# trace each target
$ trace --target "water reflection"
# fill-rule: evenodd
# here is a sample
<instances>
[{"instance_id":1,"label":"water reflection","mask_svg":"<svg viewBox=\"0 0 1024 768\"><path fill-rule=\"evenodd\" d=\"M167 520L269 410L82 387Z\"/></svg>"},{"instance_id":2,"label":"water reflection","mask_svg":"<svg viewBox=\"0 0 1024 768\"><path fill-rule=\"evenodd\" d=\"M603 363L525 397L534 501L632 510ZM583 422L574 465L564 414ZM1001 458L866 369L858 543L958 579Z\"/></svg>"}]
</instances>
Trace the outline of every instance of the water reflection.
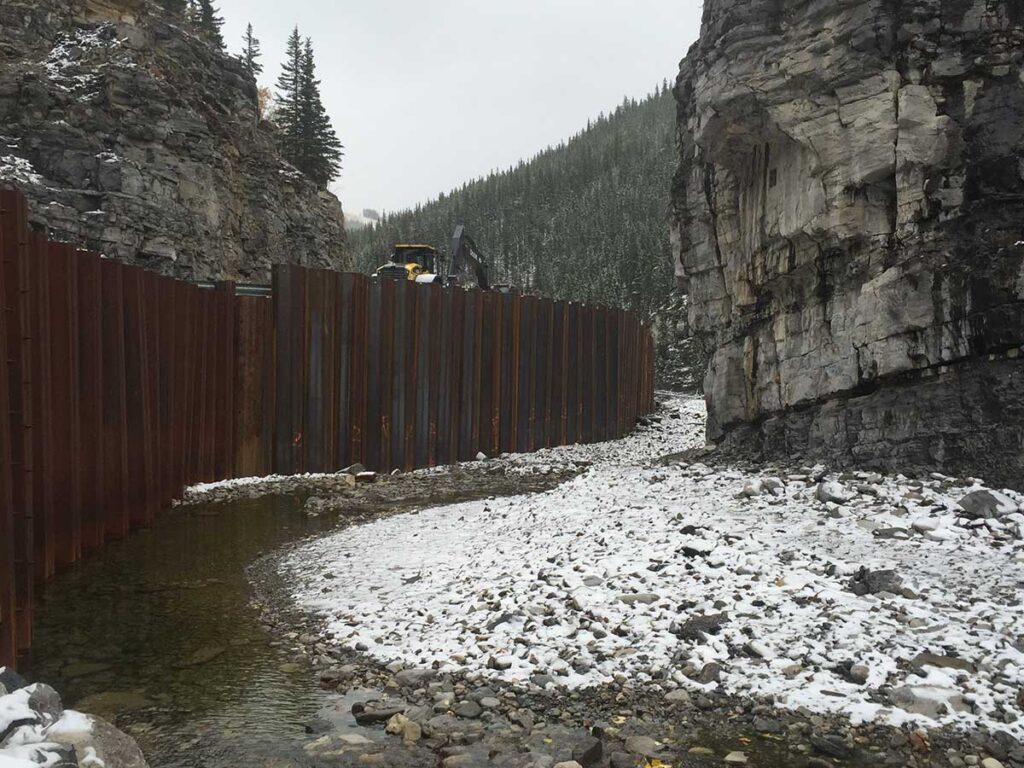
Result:
<instances>
[{"instance_id":1,"label":"water reflection","mask_svg":"<svg viewBox=\"0 0 1024 768\"><path fill-rule=\"evenodd\" d=\"M336 527L334 519L306 517L297 499L270 498L168 511L155 528L105 548L49 585L38 603L33 654L23 664L30 678L48 681L63 693L66 704L112 719L135 736L153 767L280 765L269 758L296 753L306 724L329 702L329 695L314 688L310 671L288 655L259 624L245 570L258 557L288 543Z\"/></svg>"}]
</instances>

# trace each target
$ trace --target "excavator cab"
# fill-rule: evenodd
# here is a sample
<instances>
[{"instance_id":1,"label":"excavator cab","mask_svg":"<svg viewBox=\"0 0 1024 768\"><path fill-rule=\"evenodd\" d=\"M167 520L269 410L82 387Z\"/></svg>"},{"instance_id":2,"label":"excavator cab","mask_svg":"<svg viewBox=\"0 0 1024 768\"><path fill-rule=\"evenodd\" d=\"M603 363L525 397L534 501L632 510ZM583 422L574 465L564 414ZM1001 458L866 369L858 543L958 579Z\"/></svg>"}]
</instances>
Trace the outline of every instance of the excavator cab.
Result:
<instances>
[{"instance_id":1,"label":"excavator cab","mask_svg":"<svg viewBox=\"0 0 1024 768\"><path fill-rule=\"evenodd\" d=\"M390 261L377 270L376 276L381 278L419 282L436 282L441 259L436 249L430 245L422 244L397 244L394 248Z\"/></svg>"},{"instance_id":2,"label":"excavator cab","mask_svg":"<svg viewBox=\"0 0 1024 768\"><path fill-rule=\"evenodd\" d=\"M451 247L451 260L447 270L443 270L443 258L434 247L424 244L399 244L394 246L391 260L376 271L375 277L398 280L405 280L421 283L435 283L450 287L474 287L486 291L491 290L488 273L488 265L475 242L468 234L464 225L459 225L455 230ZM510 286L501 285L493 288L503 293L515 292Z\"/></svg>"}]
</instances>

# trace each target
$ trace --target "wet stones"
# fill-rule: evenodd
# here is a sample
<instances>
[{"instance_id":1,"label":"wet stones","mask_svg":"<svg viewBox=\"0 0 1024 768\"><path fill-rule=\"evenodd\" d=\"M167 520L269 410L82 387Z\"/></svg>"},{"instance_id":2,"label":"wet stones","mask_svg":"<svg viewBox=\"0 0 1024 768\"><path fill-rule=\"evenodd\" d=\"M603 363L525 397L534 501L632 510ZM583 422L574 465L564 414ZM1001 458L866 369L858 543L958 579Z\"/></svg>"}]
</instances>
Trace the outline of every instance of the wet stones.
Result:
<instances>
[{"instance_id":1,"label":"wet stones","mask_svg":"<svg viewBox=\"0 0 1024 768\"><path fill-rule=\"evenodd\" d=\"M388 720L385 730L389 734L401 736L404 743L408 745L414 744L422 738L422 727L419 723L403 714L397 714Z\"/></svg>"},{"instance_id":2,"label":"wet stones","mask_svg":"<svg viewBox=\"0 0 1024 768\"><path fill-rule=\"evenodd\" d=\"M809 738L810 743L819 753L839 759L848 759L853 753L851 747L840 737L828 734L824 735L812 734Z\"/></svg>"},{"instance_id":3,"label":"wet stones","mask_svg":"<svg viewBox=\"0 0 1024 768\"><path fill-rule=\"evenodd\" d=\"M585 739L582 744L576 747L573 751L573 760L583 768L591 768L601 762L604 751L604 743L598 738L591 736Z\"/></svg>"},{"instance_id":4,"label":"wet stones","mask_svg":"<svg viewBox=\"0 0 1024 768\"><path fill-rule=\"evenodd\" d=\"M471 700L458 703L452 708L452 712L458 717L466 719L475 719L480 717L483 712L483 707L478 702Z\"/></svg>"},{"instance_id":5,"label":"wet stones","mask_svg":"<svg viewBox=\"0 0 1024 768\"><path fill-rule=\"evenodd\" d=\"M352 713L358 725L370 725L387 722L396 715L403 713L405 707L397 706L388 706L380 707L375 703L366 704L362 703L357 703L352 706Z\"/></svg>"},{"instance_id":6,"label":"wet stones","mask_svg":"<svg viewBox=\"0 0 1024 768\"><path fill-rule=\"evenodd\" d=\"M395 676L395 682L404 687L416 688L420 687L432 678L434 674L432 670L420 669L405 669L398 672Z\"/></svg>"},{"instance_id":7,"label":"wet stones","mask_svg":"<svg viewBox=\"0 0 1024 768\"><path fill-rule=\"evenodd\" d=\"M662 744L649 736L639 735L634 735L628 737L625 741L625 749L631 754L649 758L658 757L662 754L661 752Z\"/></svg>"}]
</instances>

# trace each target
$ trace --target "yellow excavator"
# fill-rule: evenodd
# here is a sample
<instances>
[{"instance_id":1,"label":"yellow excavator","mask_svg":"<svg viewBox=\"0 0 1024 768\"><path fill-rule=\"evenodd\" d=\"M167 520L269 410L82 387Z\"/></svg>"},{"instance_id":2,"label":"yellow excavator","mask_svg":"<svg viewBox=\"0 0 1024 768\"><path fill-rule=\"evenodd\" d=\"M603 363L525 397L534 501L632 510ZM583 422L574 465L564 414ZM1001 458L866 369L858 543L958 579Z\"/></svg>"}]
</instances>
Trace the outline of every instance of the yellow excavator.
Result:
<instances>
[{"instance_id":1,"label":"yellow excavator","mask_svg":"<svg viewBox=\"0 0 1024 768\"><path fill-rule=\"evenodd\" d=\"M470 285L485 290L490 290L486 264L475 242L466 232L464 225L458 225L453 236L451 260L448 270L444 269L444 257L432 246L425 244L398 244L394 246L390 260L374 273L377 278L412 281L419 283L437 283L448 287L457 286L466 286L467 272L471 271Z\"/></svg>"}]
</instances>

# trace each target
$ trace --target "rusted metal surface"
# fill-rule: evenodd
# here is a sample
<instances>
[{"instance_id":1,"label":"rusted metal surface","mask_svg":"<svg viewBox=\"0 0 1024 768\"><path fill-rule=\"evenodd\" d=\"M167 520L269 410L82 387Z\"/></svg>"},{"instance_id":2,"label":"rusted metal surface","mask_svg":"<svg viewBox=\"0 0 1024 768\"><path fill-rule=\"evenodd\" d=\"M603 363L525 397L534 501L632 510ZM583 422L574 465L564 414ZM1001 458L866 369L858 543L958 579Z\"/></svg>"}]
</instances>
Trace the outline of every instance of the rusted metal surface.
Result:
<instances>
[{"instance_id":1,"label":"rusted metal surface","mask_svg":"<svg viewBox=\"0 0 1024 768\"><path fill-rule=\"evenodd\" d=\"M32 334L27 214L24 200L12 192L0 192L0 207L3 249L0 259L4 277L4 309L6 316L8 375L8 410L10 422L10 452L12 515L12 527L15 601L14 616L17 646L26 649L31 643L31 620L35 554L33 492L34 481L33 468L32 359Z\"/></svg>"},{"instance_id":2,"label":"rusted metal surface","mask_svg":"<svg viewBox=\"0 0 1024 768\"><path fill-rule=\"evenodd\" d=\"M156 318L147 318L146 305L146 273L136 267L125 267L122 276L124 303L124 375L126 398L125 429L127 465L125 489L129 525L131 529L145 528L152 523L155 511L149 495L155 492L155 451L157 437L152 417L151 401L155 392L150 367L152 340L147 321L153 322Z\"/></svg>"},{"instance_id":3,"label":"rusted metal surface","mask_svg":"<svg viewBox=\"0 0 1024 768\"><path fill-rule=\"evenodd\" d=\"M64 244L49 244L46 268L49 274L50 343L49 350L51 378L50 384L51 472L50 476L55 520L54 534L55 560L58 567L76 562L82 555L81 487L80 479L81 465L77 459L80 440L79 390L76 372L79 366L79 350L77 330L77 261L74 249Z\"/></svg>"},{"instance_id":4,"label":"rusted metal surface","mask_svg":"<svg viewBox=\"0 0 1024 768\"><path fill-rule=\"evenodd\" d=\"M367 276L285 266L275 268L272 295L239 295L231 283L198 286L172 280L29 233L25 201L14 192L0 192L0 665L14 665L18 651L29 647L34 585L109 541L153 524L158 513L192 483L244 476L338 470L357 461L377 471L426 467L510 451L525 450L625 434L653 405L653 338L634 315L524 296L370 280Z\"/></svg>"},{"instance_id":5,"label":"rusted metal surface","mask_svg":"<svg viewBox=\"0 0 1024 768\"><path fill-rule=\"evenodd\" d=\"M50 366L50 304L48 258L48 240L40 233L30 233L28 245L29 294L33 299L28 303L31 326L31 379L34 384L29 394L34 427L31 433L34 470L32 496L34 508L33 529L35 556L35 579L46 579L54 575L56 569L55 526L53 499L53 478L52 411L50 406L53 377Z\"/></svg>"},{"instance_id":6,"label":"rusted metal surface","mask_svg":"<svg viewBox=\"0 0 1024 768\"><path fill-rule=\"evenodd\" d=\"M16 617L14 515L12 486L14 481L12 464L11 441L15 435L12 429L10 391L12 374L8 346L9 332L12 310L8 303L9 279L4 263L10 248L6 227L0 225L0 323L0 665L12 666L17 656L17 628ZM0 215L7 217L9 212L0 209ZM6 201L0 200L0 207Z\"/></svg>"}]
</instances>

